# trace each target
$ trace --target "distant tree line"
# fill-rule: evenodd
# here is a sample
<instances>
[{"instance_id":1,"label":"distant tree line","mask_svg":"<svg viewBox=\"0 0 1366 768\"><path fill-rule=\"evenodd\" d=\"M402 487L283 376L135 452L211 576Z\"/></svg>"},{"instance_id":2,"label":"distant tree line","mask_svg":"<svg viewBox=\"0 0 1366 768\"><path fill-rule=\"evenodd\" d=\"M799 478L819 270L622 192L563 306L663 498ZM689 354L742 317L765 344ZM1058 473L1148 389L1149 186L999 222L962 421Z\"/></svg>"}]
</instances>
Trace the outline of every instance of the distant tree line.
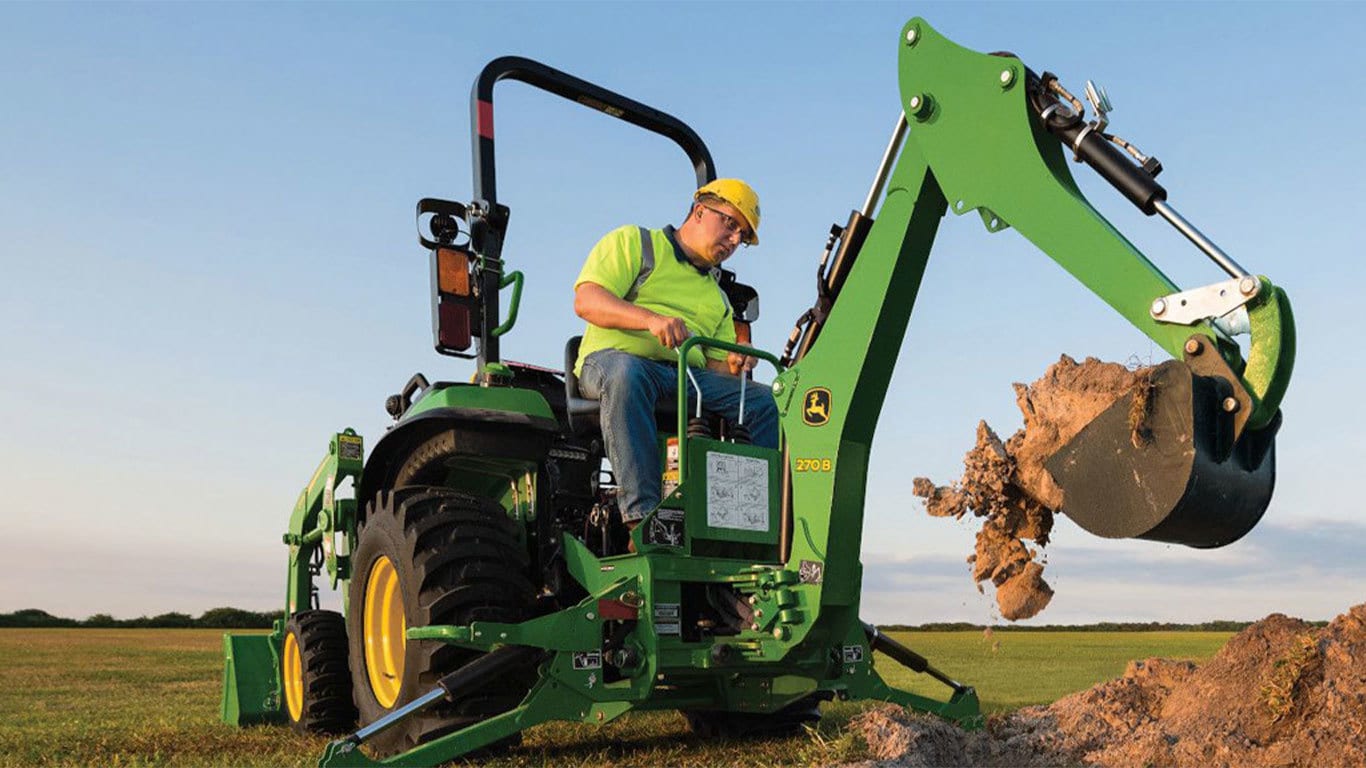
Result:
<instances>
[{"instance_id":1,"label":"distant tree line","mask_svg":"<svg viewBox=\"0 0 1366 768\"><path fill-rule=\"evenodd\" d=\"M25 609L9 613L0 614L0 628L210 628L233 629L270 629L274 620L284 617L283 611L265 612L255 612L234 608L224 607L208 610L197 618L178 612L165 613L151 617L145 616L133 619L117 619L108 614L95 614L84 620L79 620L54 616L40 609Z\"/></svg>"},{"instance_id":2,"label":"distant tree line","mask_svg":"<svg viewBox=\"0 0 1366 768\"><path fill-rule=\"evenodd\" d=\"M1182 631L1239 632L1255 622L1247 621L1217 620L1199 623L1145 622L1101 622L1083 625L986 625L961 622L945 622L914 625L879 625L879 629L886 631L983 631L987 629L1023 632L1161 632ZM1312 626L1327 626L1328 621L1309 621Z\"/></svg>"}]
</instances>

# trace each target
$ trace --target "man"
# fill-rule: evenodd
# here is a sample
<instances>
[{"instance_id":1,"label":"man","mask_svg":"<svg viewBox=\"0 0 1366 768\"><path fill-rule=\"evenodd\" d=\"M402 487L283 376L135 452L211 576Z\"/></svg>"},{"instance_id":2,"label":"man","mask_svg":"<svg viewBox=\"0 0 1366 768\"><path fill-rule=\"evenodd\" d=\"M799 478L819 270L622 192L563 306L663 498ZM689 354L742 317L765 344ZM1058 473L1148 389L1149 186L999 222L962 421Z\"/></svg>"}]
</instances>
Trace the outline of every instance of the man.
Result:
<instances>
[{"instance_id":1,"label":"man","mask_svg":"<svg viewBox=\"0 0 1366 768\"><path fill-rule=\"evenodd\" d=\"M661 463L656 438L655 403L662 398L677 398L677 348L690 336L698 335L734 343L736 339L732 309L717 282L718 268L741 244L756 245L760 214L757 194L744 181L720 178L697 190L685 221L656 231L628 225L608 233L593 247L575 284L575 313L588 322L576 367L581 394L601 401L601 427L619 488L618 502L623 521L632 529L661 502ZM758 362L753 357L697 346L689 351L688 362L702 394L703 407L735 422L740 408L740 378ZM747 386L743 419L755 445L778 447L778 413L767 386Z\"/></svg>"}]
</instances>

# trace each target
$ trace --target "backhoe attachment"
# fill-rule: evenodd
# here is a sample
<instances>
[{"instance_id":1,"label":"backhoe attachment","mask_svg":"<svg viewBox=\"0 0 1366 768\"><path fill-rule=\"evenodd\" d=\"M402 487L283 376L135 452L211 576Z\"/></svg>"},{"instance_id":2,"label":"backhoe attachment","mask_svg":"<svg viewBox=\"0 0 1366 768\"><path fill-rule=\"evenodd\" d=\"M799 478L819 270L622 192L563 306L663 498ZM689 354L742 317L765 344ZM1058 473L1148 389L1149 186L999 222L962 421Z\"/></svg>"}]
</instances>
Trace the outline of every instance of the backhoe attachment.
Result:
<instances>
[{"instance_id":1,"label":"backhoe attachment","mask_svg":"<svg viewBox=\"0 0 1366 768\"><path fill-rule=\"evenodd\" d=\"M1150 369L1137 386L1088 425L1044 464L1063 491L1062 511L1088 531L1106 538L1140 538L1199 547L1219 547L1240 538L1257 523L1269 503L1274 481L1274 437L1280 423L1279 407L1294 361L1294 327L1288 299L1271 281L1250 274L1168 204L1167 192L1155 179L1162 165L1110 131L1110 97L1088 81L1084 94L1097 116L1088 122L1084 105L1050 73L1037 74L1009 54L983 55L954 45L917 18L904 27L900 86L911 135L955 214L977 209L990 231L1016 229L1176 358ZM1223 282L1181 291L1100 215L1077 189L1068 169L1068 154L1074 162L1087 164L1145 214L1165 219L1229 276ZM1251 336L1246 360L1231 335L1245 332Z\"/></svg>"},{"instance_id":2,"label":"backhoe attachment","mask_svg":"<svg viewBox=\"0 0 1366 768\"><path fill-rule=\"evenodd\" d=\"M1038 74L1009 53L981 54L954 44L917 17L902 27L899 64L902 113L867 201L844 228L834 227L818 272L819 302L799 320L782 361L795 369L784 378L846 394L849 410L844 440L870 440L887 374L878 361L894 358L943 212L977 213L992 234L1014 228L1174 358L1147 371L1140 384L1081 430L1044 464L1063 492L1061 510L1091 533L1110 538L1141 538L1198 547L1226 546L1256 525L1270 502L1275 472L1274 438L1281 420L1279 407L1294 365L1294 324L1289 301L1280 287L1244 269L1174 209L1156 178L1162 164L1111 132L1109 95L1089 82L1084 94L1097 116L1087 121L1085 106L1050 73ZM1068 159L1088 165L1145 214L1166 220L1228 275L1222 281L1182 291L1089 204L1072 177ZM799 429L786 431L794 454L819 450ZM1245 335L1250 339L1242 350L1233 338Z\"/></svg>"}]
</instances>

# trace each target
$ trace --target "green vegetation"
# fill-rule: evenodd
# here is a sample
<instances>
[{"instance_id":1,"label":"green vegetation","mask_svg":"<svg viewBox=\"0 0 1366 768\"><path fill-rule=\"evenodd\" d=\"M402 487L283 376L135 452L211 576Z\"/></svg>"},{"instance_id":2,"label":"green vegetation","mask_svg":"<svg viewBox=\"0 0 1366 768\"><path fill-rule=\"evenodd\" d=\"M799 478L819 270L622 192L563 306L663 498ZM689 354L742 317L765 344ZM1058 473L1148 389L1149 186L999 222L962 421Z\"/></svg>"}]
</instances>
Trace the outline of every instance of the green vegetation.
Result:
<instances>
[{"instance_id":1,"label":"green vegetation","mask_svg":"<svg viewBox=\"0 0 1366 768\"><path fill-rule=\"evenodd\" d=\"M82 621L54 616L40 609L25 609L9 613L0 614L0 628L154 628L251 629L270 629L274 620L283 618L283 611L259 613L235 608L225 607L208 610L197 619L185 613L171 612L151 617L144 616L134 619L117 619L107 614L95 614Z\"/></svg>"},{"instance_id":2,"label":"green vegetation","mask_svg":"<svg viewBox=\"0 0 1366 768\"><path fill-rule=\"evenodd\" d=\"M175 766L314 766L327 740L297 736L286 727L231 728L218 722L222 632L209 630L85 629L0 629L0 766L65 765ZM894 632L895 637L924 655L949 676L976 687L988 713L1045 703L1121 674L1129 660L1156 656L1198 660L1208 658L1228 639L1229 633L1174 632L1166 633L1030 632ZM805 765L863 758L862 742L845 731L849 719L868 703L832 703L825 706L826 717L815 732L792 738L734 742L703 740L690 735L682 718L674 713L632 714L601 727L559 723L527 731L521 748L483 764L500 766L755 765ZM878 667L894 684L940 698L947 689L879 657Z\"/></svg>"}]
</instances>

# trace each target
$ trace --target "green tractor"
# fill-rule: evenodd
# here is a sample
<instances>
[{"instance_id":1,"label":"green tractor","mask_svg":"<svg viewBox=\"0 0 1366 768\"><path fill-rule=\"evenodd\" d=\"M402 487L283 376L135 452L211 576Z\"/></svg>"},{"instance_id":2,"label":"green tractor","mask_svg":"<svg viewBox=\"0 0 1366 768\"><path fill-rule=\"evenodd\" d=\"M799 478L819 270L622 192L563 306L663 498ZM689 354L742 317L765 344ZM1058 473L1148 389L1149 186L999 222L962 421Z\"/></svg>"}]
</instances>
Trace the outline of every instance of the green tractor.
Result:
<instances>
[{"instance_id":1,"label":"green tractor","mask_svg":"<svg viewBox=\"0 0 1366 768\"><path fill-rule=\"evenodd\" d=\"M631 532L618 520L594 402L580 397L572 371L578 340L567 340L564 371L502 361L498 344L516 320L523 275L505 268L502 249L510 211L496 196L492 88L499 79L518 79L672 139L688 154L700 186L716 177L711 155L695 131L665 113L528 59L495 59L477 78L471 100L475 189L472 203L425 199L418 204L419 240L431 253L434 342L440 353L478 360L472 383L432 382L417 374L385 404L395 422L365 456L361 437L348 428L332 436L327 455L300 496L290 521L286 616L269 635L226 635L222 718L236 724L286 720L302 732L352 733L327 747L324 765L429 765L514 742L522 730L550 720L604 723L633 710L678 710L703 734L788 731L819 717L819 703L834 698L887 700L974 727L980 717L976 693L860 619L860 545L868 464L875 426L938 226L945 213L977 211L990 232L1015 228L1172 356L1144 405L1164 428L1142 445L1128 439L1132 395L1099 416L1049 463L1065 495L1063 511L1094 534L1215 548L1230 543L1255 526L1269 503L1274 477L1274 439L1293 360L1294 325L1285 292L1243 269L1172 209L1155 177L1161 166L1107 131L1107 99L1087 84L1094 120L1051 73L1037 74L1010 54L984 55L959 47L916 18L898 36L902 110L867 199L825 242L816 305L800 319L782 356L738 344L691 337L679 354L698 344L745 352L771 364L783 435L778 451L748 444L743 423L729 424L687 404L687 366L678 367L680 401L657 404L666 499ZM1227 280L1182 292L1090 206L1069 175L1067 153L1094 169L1144 212L1170 221L1227 273ZM944 683L945 697L935 700L888 686L871 662L874 650ZM720 278L739 323L757 319L757 293L727 272ZM316 579L342 590L345 613L318 610ZM1246 355L1233 337L1250 335Z\"/></svg>"}]
</instances>

